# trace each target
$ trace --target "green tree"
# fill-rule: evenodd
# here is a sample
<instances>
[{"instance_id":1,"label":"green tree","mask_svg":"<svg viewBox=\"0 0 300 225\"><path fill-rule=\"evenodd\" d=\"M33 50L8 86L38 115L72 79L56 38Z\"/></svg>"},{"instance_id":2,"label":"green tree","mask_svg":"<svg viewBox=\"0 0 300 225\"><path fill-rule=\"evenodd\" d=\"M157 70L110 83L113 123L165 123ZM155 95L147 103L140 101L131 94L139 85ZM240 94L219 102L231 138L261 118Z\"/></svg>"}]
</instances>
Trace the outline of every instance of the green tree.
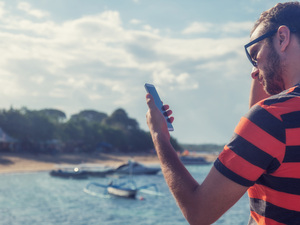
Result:
<instances>
[{"instance_id":1,"label":"green tree","mask_svg":"<svg viewBox=\"0 0 300 225\"><path fill-rule=\"evenodd\" d=\"M71 120L78 120L83 119L89 122L93 122L100 123L105 119L108 117L106 113L100 112L93 110L85 110L81 111L77 114L75 114L71 116Z\"/></svg>"},{"instance_id":2,"label":"green tree","mask_svg":"<svg viewBox=\"0 0 300 225\"><path fill-rule=\"evenodd\" d=\"M46 117L51 121L55 123L62 123L66 121L66 114L63 112L59 110L55 109L44 109L37 111L41 113L41 115L42 115Z\"/></svg>"},{"instance_id":3,"label":"green tree","mask_svg":"<svg viewBox=\"0 0 300 225\"><path fill-rule=\"evenodd\" d=\"M149 133L140 129L138 122L134 119L129 117L124 109L117 109L110 115L92 110L84 110L76 114L72 115L70 119L66 121L66 116L64 112L54 109L29 110L25 107L18 109L0 110L0 127L11 136L22 142L26 143L27 149L32 149L32 147L39 148L39 143L46 143L50 140L57 139L65 143L68 149L77 149L83 152L90 152L96 150L100 143L104 142L114 146L111 148L123 152L141 152L153 149L153 144ZM180 151L181 147L175 138L171 138L171 142L175 149Z\"/></svg>"},{"instance_id":4,"label":"green tree","mask_svg":"<svg viewBox=\"0 0 300 225\"><path fill-rule=\"evenodd\" d=\"M20 110L16 110L12 108L8 109L10 110L1 110L0 115L0 125L2 129L10 135L18 139L23 139L24 137L24 131L28 130L29 126L28 122L23 115Z\"/></svg>"},{"instance_id":5,"label":"green tree","mask_svg":"<svg viewBox=\"0 0 300 225\"><path fill-rule=\"evenodd\" d=\"M24 116L25 116L25 122L26 120L28 125L28 129L26 132L31 140L40 141L45 141L50 140L54 138L55 127L53 123L46 117L42 115L41 115L39 111L32 111L28 110Z\"/></svg>"},{"instance_id":6,"label":"green tree","mask_svg":"<svg viewBox=\"0 0 300 225\"><path fill-rule=\"evenodd\" d=\"M31 111L24 107L20 110L16 110L12 108L9 111L3 110L0 113L0 125L7 133L16 138L20 140L24 140L27 139L37 141L43 141L52 139L54 134L54 126L47 118L42 115L37 111Z\"/></svg>"},{"instance_id":7,"label":"green tree","mask_svg":"<svg viewBox=\"0 0 300 225\"><path fill-rule=\"evenodd\" d=\"M104 124L105 124L109 126L114 127L118 129L120 129L124 131L131 130L135 130L139 129L139 127L138 123L135 119L129 118L125 110L120 108L120 109L115 110L109 117L104 120Z\"/></svg>"}]
</instances>

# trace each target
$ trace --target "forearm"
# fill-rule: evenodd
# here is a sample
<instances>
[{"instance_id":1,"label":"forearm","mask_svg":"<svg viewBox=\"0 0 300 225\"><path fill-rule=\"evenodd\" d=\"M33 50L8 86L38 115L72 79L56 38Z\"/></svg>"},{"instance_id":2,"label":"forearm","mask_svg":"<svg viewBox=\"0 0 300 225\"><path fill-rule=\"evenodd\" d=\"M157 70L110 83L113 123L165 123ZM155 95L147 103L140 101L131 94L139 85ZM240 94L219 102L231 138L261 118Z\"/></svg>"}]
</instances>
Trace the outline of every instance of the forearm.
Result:
<instances>
[{"instance_id":1,"label":"forearm","mask_svg":"<svg viewBox=\"0 0 300 225\"><path fill-rule=\"evenodd\" d=\"M195 196L199 186L198 182L193 178L189 172L182 163L179 158L176 152L168 139L162 138L154 134L152 136L155 148L161 164L161 168L166 181L169 187L171 192L176 200L184 215L188 221L199 219L199 213L195 212L200 204Z\"/></svg>"},{"instance_id":2,"label":"forearm","mask_svg":"<svg viewBox=\"0 0 300 225\"><path fill-rule=\"evenodd\" d=\"M182 163L179 158L175 150L170 143L170 137L165 119L155 104L152 97L149 93L146 97L149 109L146 115L147 121L154 145L160 161L163 174L167 183L179 206L183 214L190 224L201 225L211 224L217 220L245 191L244 187L240 193L240 185L238 185L222 175L213 167L208 175L201 185L194 179ZM170 111L166 111L168 116L171 114Z\"/></svg>"}]
</instances>

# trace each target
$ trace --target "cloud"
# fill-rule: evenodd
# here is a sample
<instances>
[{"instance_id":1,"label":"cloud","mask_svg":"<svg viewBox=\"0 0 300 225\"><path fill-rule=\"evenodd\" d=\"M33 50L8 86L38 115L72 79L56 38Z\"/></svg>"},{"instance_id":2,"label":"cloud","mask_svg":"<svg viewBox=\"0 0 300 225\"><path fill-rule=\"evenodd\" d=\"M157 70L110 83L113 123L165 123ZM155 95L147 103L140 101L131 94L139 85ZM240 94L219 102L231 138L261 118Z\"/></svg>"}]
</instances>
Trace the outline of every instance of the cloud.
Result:
<instances>
[{"instance_id":1,"label":"cloud","mask_svg":"<svg viewBox=\"0 0 300 225\"><path fill-rule=\"evenodd\" d=\"M142 24L142 21L141 20L133 19L129 21L131 22L130 23L135 25Z\"/></svg>"},{"instance_id":2,"label":"cloud","mask_svg":"<svg viewBox=\"0 0 300 225\"><path fill-rule=\"evenodd\" d=\"M32 7L29 3L25 2L20 2L18 5L18 9L23 11L27 13L29 15L33 16L37 18L43 18L49 16L49 13L44 11L32 8Z\"/></svg>"},{"instance_id":3,"label":"cloud","mask_svg":"<svg viewBox=\"0 0 300 225\"><path fill-rule=\"evenodd\" d=\"M4 2L0 2L0 18L2 18L6 13L6 11L4 7L5 7L5 3Z\"/></svg>"},{"instance_id":4,"label":"cloud","mask_svg":"<svg viewBox=\"0 0 300 225\"><path fill-rule=\"evenodd\" d=\"M191 24L181 32L184 34L188 34L201 33L206 33L210 31L212 29L214 25L211 23L204 23L194 22Z\"/></svg>"},{"instance_id":5,"label":"cloud","mask_svg":"<svg viewBox=\"0 0 300 225\"><path fill-rule=\"evenodd\" d=\"M159 54L166 54L171 55L177 59L175 60L184 60L188 59L193 60L206 60L225 55L231 52L241 51L244 41L245 41L245 37L242 38L229 38L217 39L205 38L187 39L183 39L163 38L156 44L155 49Z\"/></svg>"},{"instance_id":6,"label":"cloud","mask_svg":"<svg viewBox=\"0 0 300 225\"><path fill-rule=\"evenodd\" d=\"M154 71L153 74L153 82L158 85L163 86L169 86L170 89L178 88L182 90L187 89L191 90L192 89L197 89L198 87L198 82L192 79L190 75L187 73L183 73L176 75L168 68L164 68L164 69Z\"/></svg>"},{"instance_id":7,"label":"cloud","mask_svg":"<svg viewBox=\"0 0 300 225\"><path fill-rule=\"evenodd\" d=\"M229 22L222 26L222 32L231 33L238 33L245 32L250 34L250 31L253 26L253 22L249 21L245 21L247 22Z\"/></svg>"},{"instance_id":8,"label":"cloud","mask_svg":"<svg viewBox=\"0 0 300 225\"><path fill-rule=\"evenodd\" d=\"M246 32L249 33L249 32L253 25L253 22L249 21L244 21L246 22L227 22L223 24L218 24L203 22L194 22L192 23L182 31L182 34L212 34L212 33L221 35L222 34L230 34L230 35L234 34L238 34Z\"/></svg>"}]
</instances>

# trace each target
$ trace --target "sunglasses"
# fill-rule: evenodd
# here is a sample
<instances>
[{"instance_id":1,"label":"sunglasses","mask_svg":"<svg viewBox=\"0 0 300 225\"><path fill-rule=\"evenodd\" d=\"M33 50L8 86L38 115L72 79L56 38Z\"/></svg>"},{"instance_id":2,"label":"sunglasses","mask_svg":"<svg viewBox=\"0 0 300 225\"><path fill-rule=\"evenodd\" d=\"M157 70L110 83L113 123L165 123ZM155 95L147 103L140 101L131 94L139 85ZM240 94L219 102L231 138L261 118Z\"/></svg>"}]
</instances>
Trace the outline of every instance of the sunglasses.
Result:
<instances>
[{"instance_id":1,"label":"sunglasses","mask_svg":"<svg viewBox=\"0 0 300 225\"><path fill-rule=\"evenodd\" d=\"M266 38L273 36L277 31L277 29L275 30L270 31L263 35L262 35L254 40L250 42L244 46L246 53L247 56L249 60L254 67L257 67L257 60L253 59L248 50L248 48L254 44L259 42L265 39Z\"/></svg>"}]
</instances>

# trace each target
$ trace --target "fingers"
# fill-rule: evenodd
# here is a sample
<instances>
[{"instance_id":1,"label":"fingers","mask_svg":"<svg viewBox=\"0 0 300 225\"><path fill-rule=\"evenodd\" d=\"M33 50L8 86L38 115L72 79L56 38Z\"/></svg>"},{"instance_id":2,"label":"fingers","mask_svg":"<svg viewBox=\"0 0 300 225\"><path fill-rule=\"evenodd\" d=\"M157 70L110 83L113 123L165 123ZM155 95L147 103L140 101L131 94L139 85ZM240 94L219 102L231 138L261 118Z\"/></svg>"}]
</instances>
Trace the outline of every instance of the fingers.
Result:
<instances>
[{"instance_id":1,"label":"fingers","mask_svg":"<svg viewBox=\"0 0 300 225\"><path fill-rule=\"evenodd\" d=\"M172 110L169 110L164 112L164 116L168 117L172 114Z\"/></svg>"},{"instance_id":2,"label":"fingers","mask_svg":"<svg viewBox=\"0 0 300 225\"><path fill-rule=\"evenodd\" d=\"M172 110L169 110L169 105L163 105L162 110L164 111L163 115L166 117L170 117L168 119L168 121L172 123L174 121L174 117L171 117L169 116L173 114ZM149 110L154 109L155 105L155 102L151 94L147 93L149 94L146 94L146 101L149 108ZM147 114L148 116L148 113Z\"/></svg>"},{"instance_id":3,"label":"fingers","mask_svg":"<svg viewBox=\"0 0 300 225\"><path fill-rule=\"evenodd\" d=\"M169 117L168 120L170 123L173 123L174 119L174 117Z\"/></svg>"},{"instance_id":4,"label":"fingers","mask_svg":"<svg viewBox=\"0 0 300 225\"><path fill-rule=\"evenodd\" d=\"M151 108L155 107L155 103L153 98L151 94L148 93L146 96L146 101L149 108L149 109L153 109Z\"/></svg>"},{"instance_id":5,"label":"fingers","mask_svg":"<svg viewBox=\"0 0 300 225\"><path fill-rule=\"evenodd\" d=\"M173 111L168 109L170 108L169 105L164 105L162 108L163 111L166 111L163 113L165 117L169 117L168 120L171 124L174 120L174 117L170 117L170 114L171 116L173 112L171 112Z\"/></svg>"},{"instance_id":6,"label":"fingers","mask_svg":"<svg viewBox=\"0 0 300 225\"><path fill-rule=\"evenodd\" d=\"M163 105L162 110L167 111L169 109L169 105Z\"/></svg>"}]
</instances>

